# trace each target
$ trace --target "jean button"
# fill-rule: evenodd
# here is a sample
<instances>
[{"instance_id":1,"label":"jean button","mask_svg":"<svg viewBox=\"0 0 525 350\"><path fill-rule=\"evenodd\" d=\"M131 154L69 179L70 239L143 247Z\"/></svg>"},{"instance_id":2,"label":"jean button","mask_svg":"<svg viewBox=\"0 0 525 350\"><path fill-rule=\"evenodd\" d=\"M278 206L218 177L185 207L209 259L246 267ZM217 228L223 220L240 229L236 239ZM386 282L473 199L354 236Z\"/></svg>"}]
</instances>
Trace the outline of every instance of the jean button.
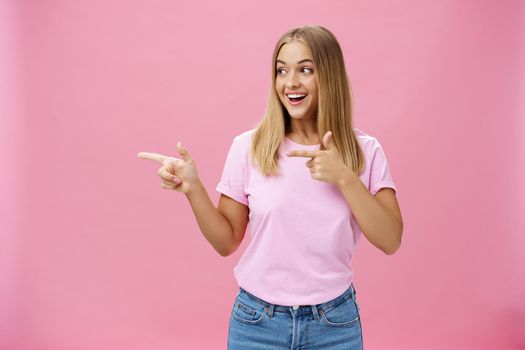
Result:
<instances>
[{"instance_id":1,"label":"jean button","mask_svg":"<svg viewBox=\"0 0 525 350\"><path fill-rule=\"evenodd\" d=\"M293 308L295 310L297 310L299 307L299 305L294 305Z\"/></svg>"}]
</instances>

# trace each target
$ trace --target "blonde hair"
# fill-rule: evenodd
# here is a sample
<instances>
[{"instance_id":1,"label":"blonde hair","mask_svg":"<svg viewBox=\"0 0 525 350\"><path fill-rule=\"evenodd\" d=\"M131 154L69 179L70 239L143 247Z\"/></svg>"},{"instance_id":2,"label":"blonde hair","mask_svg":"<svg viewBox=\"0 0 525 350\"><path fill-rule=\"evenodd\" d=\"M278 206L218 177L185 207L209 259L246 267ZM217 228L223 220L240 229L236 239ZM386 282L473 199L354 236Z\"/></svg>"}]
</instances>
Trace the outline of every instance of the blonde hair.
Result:
<instances>
[{"instance_id":1,"label":"blonde hair","mask_svg":"<svg viewBox=\"0 0 525 350\"><path fill-rule=\"evenodd\" d=\"M294 40L298 40L304 43L310 50L316 70L315 77L318 91L317 130L321 141L326 131L333 131L332 139L342 158L343 162L357 174L363 170L365 161L363 153L353 129L353 100L342 51L334 35L326 28L316 25L307 25L292 29L281 36L274 49L272 60L272 82L265 114L263 118L257 125L252 140L251 155L262 174L267 175L278 174L279 146L284 140L286 132L290 131L290 116L278 97L275 87L276 73L276 60L282 46ZM323 144L320 149L324 149Z\"/></svg>"}]
</instances>

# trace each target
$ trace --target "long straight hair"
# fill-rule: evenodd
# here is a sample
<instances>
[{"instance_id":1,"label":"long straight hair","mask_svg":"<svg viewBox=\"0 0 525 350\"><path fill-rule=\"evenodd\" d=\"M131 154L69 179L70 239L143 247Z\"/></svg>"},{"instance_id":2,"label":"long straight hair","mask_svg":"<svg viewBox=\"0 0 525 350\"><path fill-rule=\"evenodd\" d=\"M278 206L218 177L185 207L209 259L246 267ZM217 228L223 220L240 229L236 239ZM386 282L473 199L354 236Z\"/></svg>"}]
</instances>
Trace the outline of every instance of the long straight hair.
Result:
<instances>
[{"instance_id":1,"label":"long straight hair","mask_svg":"<svg viewBox=\"0 0 525 350\"><path fill-rule=\"evenodd\" d=\"M251 154L252 158L258 166L261 173L267 176L278 174L279 147L290 130L291 118L278 96L275 86L276 76L276 60L282 46L294 40L298 40L305 44L310 50L315 67L315 76L318 92L317 121L317 130L320 141L328 130L333 132L332 139L342 158L343 162L358 175L363 170L365 161L363 153L353 129L353 98L341 48L334 35L326 28L316 25L307 25L292 29L281 36L274 48L272 60L272 82L265 114L262 120L257 124L252 141ZM320 149L325 149L323 144Z\"/></svg>"}]
</instances>

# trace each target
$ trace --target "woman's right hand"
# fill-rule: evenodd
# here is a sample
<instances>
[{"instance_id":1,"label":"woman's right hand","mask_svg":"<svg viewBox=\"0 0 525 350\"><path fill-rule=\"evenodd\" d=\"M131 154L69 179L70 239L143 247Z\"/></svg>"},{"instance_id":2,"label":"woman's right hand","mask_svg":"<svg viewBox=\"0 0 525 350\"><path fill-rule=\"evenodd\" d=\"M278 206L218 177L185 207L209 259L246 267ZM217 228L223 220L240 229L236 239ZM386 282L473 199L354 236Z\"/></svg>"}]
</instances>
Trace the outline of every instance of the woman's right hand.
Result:
<instances>
[{"instance_id":1,"label":"woman's right hand","mask_svg":"<svg viewBox=\"0 0 525 350\"><path fill-rule=\"evenodd\" d=\"M199 182L199 179L195 163L186 148L182 146L179 141L177 144L177 149L182 158L181 159L170 157L155 153L145 152L139 152L137 157L144 159L148 159L156 161L162 164L157 173L162 179L161 187L165 189L169 189L184 193L186 193Z\"/></svg>"}]
</instances>

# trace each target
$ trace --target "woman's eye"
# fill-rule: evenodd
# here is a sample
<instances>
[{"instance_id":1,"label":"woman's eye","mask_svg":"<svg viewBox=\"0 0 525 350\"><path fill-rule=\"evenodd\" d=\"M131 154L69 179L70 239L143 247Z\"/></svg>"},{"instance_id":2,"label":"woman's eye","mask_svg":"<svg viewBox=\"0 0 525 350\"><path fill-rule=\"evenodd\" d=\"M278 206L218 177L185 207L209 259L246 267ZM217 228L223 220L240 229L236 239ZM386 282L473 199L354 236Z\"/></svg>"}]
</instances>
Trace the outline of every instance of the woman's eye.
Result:
<instances>
[{"instance_id":1,"label":"woman's eye","mask_svg":"<svg viewBox=\"0 0 525 350\"><path fill-rule=\"evenodd\" d=\"M307 67L303 67L299 70L302 72L308 73L312 73L314 71L311 68ZM277 71L277 74L281 75L286 73L286 70L283 68L277 68L276 73Z\"/></svg>"}]
</instances>

